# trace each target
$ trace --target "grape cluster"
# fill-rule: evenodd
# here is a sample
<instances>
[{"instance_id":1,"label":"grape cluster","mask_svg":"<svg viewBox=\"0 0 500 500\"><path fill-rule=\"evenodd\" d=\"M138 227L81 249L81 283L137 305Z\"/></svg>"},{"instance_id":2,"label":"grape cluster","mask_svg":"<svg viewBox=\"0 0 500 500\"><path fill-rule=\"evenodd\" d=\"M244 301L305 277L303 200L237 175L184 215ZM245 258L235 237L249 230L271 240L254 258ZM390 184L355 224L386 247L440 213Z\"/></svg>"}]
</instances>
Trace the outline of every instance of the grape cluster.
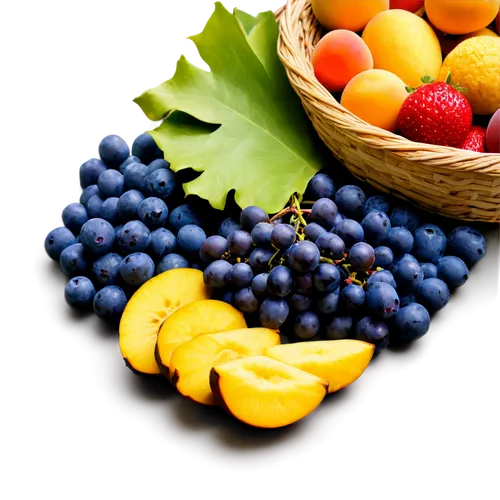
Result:
<instances>
[{"instance_id":1,"label":"grape cluster","mask_svg":"<svg viewBox=\"0 0 500 500\"><path fill-rule=\"evenodd\" d=\"M99 145L99 158L86 161L80 168L81 197L78 203L70 203L62 212L63 225L51 231L46 237L45 248L48 256L57 261L69 280L65 288L65 299L72 307L92 309L102 319L117 323L129 299L139 287L154 276L175 268L195 268L203 271L205 284L212 289L214 298L231 304L244 313L249 325L280 329L285 341L356 338L373 343L378 353L391 343L409 342L428 332L431 315L447 305L451 291L467 282L469 267L486 255L486 242L481 233L472 227L458 226L445 232L438 225L424 221L421 214L407 206L394 206L394 200L375 194L370 197L350 179L337 189L331 176L321 171L311 179L303 196L295 194L283 210L271 216L259 207L251 206L242 210L229 200L224 211L215 210L205 201L193 196L185 196L181 185L199 175L187 169L175 174L150 135L142 133L133 143L131 150L123 139L115 135L106 136Z\"/></svg>"},{"instance_id":2,"label":"grape cluster","mask_svg":"<svg viewBox=\"0 0 500 500\"><path fill-rule=\"evenodd\" d=\"M432 315L448 303L451 291L468 281L469 267L486 255L486 242L481 233L472 227L459 226L446 233L437 225L423 221L421 214L409 207L397 206L391 209L391 202L383 196L375 195L368 198L361 188L350 183L336 189L333 181L326 173L318 173L312 178L303 199L297 195L292 198L288 207L271 217L258 207L250 206L241 211L239 224L224 222L217 235L208 237L201 246L200 254L205 264L204 277L206 285L214 289L215 298L228 302L244 313L250 324L279 330L289 342L353 338L373 343L378 353L389 345L413 341L427 333Z\"/></svg>"}]
</instances>

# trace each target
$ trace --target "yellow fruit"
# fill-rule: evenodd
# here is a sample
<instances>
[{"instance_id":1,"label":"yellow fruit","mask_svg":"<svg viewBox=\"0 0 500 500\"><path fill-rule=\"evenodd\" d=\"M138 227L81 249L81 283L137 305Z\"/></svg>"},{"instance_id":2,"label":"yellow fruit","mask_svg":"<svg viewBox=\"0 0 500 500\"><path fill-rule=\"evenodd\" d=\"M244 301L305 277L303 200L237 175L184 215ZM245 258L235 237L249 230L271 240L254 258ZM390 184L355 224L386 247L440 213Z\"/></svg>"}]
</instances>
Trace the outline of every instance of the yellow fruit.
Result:
<instances>
[{"instance_id":1,"label":"yellow fruit","mask_svg":"<svg viewBox=\"0 0 500 500\"><path fill-rule=\"evenodd\" d=\"M467 89L466 96L471 105L474 114L485 115L493 114L500 106L500 37L482 36L468 39L459 44L446 58L439 74L439 80L444 81L450 72L452 81Z\"/></svg>"},{"instance_id":2,"label":"yellow fruit","mask_svg":"<svg viewBox=\"0 0 500 500\"><path fill-rule=\"evenodd\" d=\"M220 333L201 335L181 345L174 350L170 362L170 371L173 383L181 394L201 404L216 405L210 386L209 378L212 367L221 363L248 356L261 355L266 347L280 344L280 337L278 332L264 328L252 328L229 331Z\"/></svg>"},{"instance_id":3,"label":"yellow fruit","mask_svg":"<svg viewBox=\"0 0 500 500\"><path fill-rule=\"evenodd\" d=\"M316 376L286 364L264 356L253 356L227 362L213 367L210 373L210 385L216 400L222 407L236 418L249 425L262 428L276 428L289 425L303 418L316 409L327 393L328 387L328 382Z\"/></svg>"},{"instance_id":4,"label":"yellow fruit","mask_svg":"<svg viewBox=\"0 0 500 500\"><path fill-rule=\"evenodd\" d=\"M121 353L127 364L133 371L157 376L161 372L155 360L155 347L158 333L163 321L177 309L191 302L210 298L210 290L205 286L202 272L194 269L173 269L154 277L139 288L130 299L123 313L119 327L119 345Z\"/></svg>"},{"instance_id":5,"label":"yellow fruit","mask_svg":"<svg viewBox=\"0 0 500 500\"><path fill-rule=\"evenodd\" d=\"M394 133L397 128L397 118L402 105L409 94L406 90L404 82L394 74L384 70L374 69L365 71L355 76L347 85L342 94L341 105L366 122L372 125Z\"/></svg>"},{"instance_id":6,"label":"yellow fruit","mask_svg":"<svg viewBox=\"0 0 500 500\"><path fill-rule=\"evenodd\" d=\"M179 309L169 316L164 322L157 337L155 355L157 364L164 375L169 376L169 369L172 353L179 346L201 335L246 328L247 326L242 313L227 303L215 300L202 300L188 304Z\"/></svg>"},{"instance_id":7,"label":"yellow fruit","mask_svg":"<svg viewBox=\"0 0 500 500\"><path fill-rule=\"evenodd\" d=\"M359 378L365 370L373 357L374 345L358 340L327 340L321 341L296 343L271 346L264 350L264 355L285 363L327 380L329 384L329 393L335 392L349 385Z\"/></svg>"},{"instance_id":8,"label":"yellow fruit","mask_svg":"<svg viewBox=\"0 0 500 500\"><path fill-rule=\"evenodd\" d=\"M422 85L421 78L426 75L437 78L442 62L442 53L438 38L431 26L419 16L404 10L396 9L382 12L374 17L368 24L363 32L362 37L367 45L373 57L375 69L382 69L393 73L402 79L406 85L415 88Z\"/></svg>"},{"instance_id":9,"label":"yellow fruit","mask_svg":"<svg viewBox=\"0 0 500 500\"><path fill-rule=\"evenodd\" d=\"M500 0L425 0L425 10L430 22L438 29L444 33L457 35L469 33L479 30L486 27L495 19L500 7Z\"/></svg>"}]
</instances>

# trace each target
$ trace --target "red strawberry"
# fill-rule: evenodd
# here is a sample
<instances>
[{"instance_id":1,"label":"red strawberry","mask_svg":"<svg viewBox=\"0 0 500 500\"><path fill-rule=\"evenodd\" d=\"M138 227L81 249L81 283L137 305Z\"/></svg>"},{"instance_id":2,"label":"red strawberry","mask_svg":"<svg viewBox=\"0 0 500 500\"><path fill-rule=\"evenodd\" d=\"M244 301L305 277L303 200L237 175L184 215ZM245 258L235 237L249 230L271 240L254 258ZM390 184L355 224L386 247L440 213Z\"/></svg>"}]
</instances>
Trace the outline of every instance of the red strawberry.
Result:
<instances>
[{"instance_id":1,"label":"red strawberry","mask_svg":"<svg viewBox=\"0 0 500 500\"><path fill-rule=\"evenodd\" d=\"M398 128L403 136L412 141L443 146L456 146L464 141L471 127L473 115L471 107L465 96L460 92L465 90L451 85L449 75L445 82L433 82L430 77L421 78L424 84L416 89L406 88L411 92L404 102L400 110L397 121Z\"/></svg>"},{"instance_id":2,"label":"red strawberry","mask_svg":"<svg viewBox=\"0 0 500 500\"><path fill-rule=\"evenodd\" d=\"M486 152L486 128L479 126L472 126L464 141L457 146L457 147L461 149L474 151L479 152Z\"/></svg>"}]
</instances>

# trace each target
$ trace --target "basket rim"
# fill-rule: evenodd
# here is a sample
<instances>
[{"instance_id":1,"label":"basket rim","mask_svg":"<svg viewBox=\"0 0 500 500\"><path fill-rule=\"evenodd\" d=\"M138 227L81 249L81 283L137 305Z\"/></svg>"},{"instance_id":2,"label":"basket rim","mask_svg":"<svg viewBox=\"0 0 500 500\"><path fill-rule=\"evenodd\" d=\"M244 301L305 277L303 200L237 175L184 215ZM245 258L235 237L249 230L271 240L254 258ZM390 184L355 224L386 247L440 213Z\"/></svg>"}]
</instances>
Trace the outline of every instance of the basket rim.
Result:
<instances>
[{"instance_id":1,"label":"basket rim","mask_svg":"<svg viewBox=\"0 0 500 500\"><path fill-rule=\"evenodd\" d=\"M303 58L303 43L296 31L305 18L314 19L314 23L318 23L313 13L310 0L287 0L286 4L275 13L278 20L280 33L278 45L279 56L287 71L292 74L301 82L300 97L316 103L318 107L326 108L335 118L335 126L355 133L359 141L372 148L389 151L399 158L417 163L424 163L429 166L434 166L456 172L458 170L500 176L500 153L482 153L450 147L413 142L397 134L369 124L362 120L342 106L335 98L316 78L309 58L305 58L307 72L298 65L297 57Z\"/></svg>"}]
</instances>

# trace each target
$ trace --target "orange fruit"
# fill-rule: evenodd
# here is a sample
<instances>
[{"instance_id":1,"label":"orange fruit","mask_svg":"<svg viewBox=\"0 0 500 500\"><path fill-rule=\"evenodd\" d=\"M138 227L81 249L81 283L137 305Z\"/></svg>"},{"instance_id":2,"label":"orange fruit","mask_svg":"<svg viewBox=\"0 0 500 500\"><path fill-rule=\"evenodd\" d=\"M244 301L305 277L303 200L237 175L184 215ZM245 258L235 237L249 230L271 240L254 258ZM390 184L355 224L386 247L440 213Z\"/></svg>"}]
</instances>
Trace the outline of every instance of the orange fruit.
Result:
<instances>
[{"instance_id":1,"label":"orange fruit","mask_svg":"<svg viewBox=\"0 0 500 500\"><path fill-rule=\"evenodd\" d=\"M500 0L425 0L425 8L426 14L430 22L438 29L447 34L454 34L459 35L473 32L486 27L493 21L499 12L500 4Z\"/></svg>"},{"instance_id":2,"label":"orange fruit","mask_svg":"<svg viewBox=\"0 0 500 500\"><path fill-rule=\"evenodd\" d=\"M444 61L437 80L444 81L450 72L452 81L467 89L465 94L472 108L474 114L485 115L493 114L500 106L500 37L480 36L465 40L449 53Z\"/></svg>"}]
</instances>

